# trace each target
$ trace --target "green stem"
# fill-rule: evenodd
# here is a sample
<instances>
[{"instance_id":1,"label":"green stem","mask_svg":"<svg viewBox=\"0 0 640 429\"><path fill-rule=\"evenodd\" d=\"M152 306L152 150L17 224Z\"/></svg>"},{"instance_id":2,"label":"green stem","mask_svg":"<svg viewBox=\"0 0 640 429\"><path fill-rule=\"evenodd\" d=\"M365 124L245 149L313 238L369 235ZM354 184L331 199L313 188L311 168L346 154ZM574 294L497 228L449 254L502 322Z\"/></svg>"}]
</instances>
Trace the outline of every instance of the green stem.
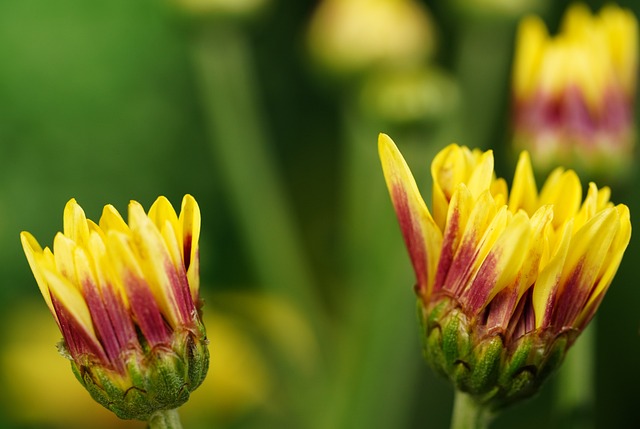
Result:
<instances>
[{"instance_id":1,"label":"green stem","mask_svg":"<svg viewBox=\"0 0 640 429\"><path fill-rule=\"evenodd\" d=\"M462 105L462 127L458 130L459 134L458 139L467 146L483 148L496 147L495 134L497 129L505 129L502 122L503 106L508 96L509 68L512 46L514 21L489 21L474 17L461 21L462 25L459 29L459 44L455 68L464 101ZM491 46L491 56L487 55L487 46ZM505 137L499 134L498 138Z\"/></svg>"},{"instance_id":2,"label":"green stem","mask_svg":"<svg viewBox=\"0 0 640 429\"><path fill-rule=\"evenodd\" d=\"M345 280L344 300L345 318L343 325L337 378L331 398L330 413L326 413L320 427L347 428L395 428L405 426L404 420L408 419L410 402L406 400L415 386L416 373L420 366L418 343L415 333L414 299L410 286L412 282L411 273L383 177L377 150L378 133L386 128L365 117L354 101L348 98L343 100L343 128L345 132L343 140L342 203L343 214L341 228L341 260L344 264ZM390 397L379 392L395 392ZM377 412L381 408L389 411L382 414ZM387 378L381 374L395 374Z\"/></svg>"},{"instance_id":3,"label":"green stem","mask_svg":"<svg viewBox=\"0 0 640 429\"><path fill-rule=\"evenodd\" d=\"M217 22L197 28L191 42L193 62L210 136L209 140L213 158L227 188L227 193L249 249L251 258L263 287L279 296L286 297L311 318L316 329L321 330L323 323L317 293L293 215L289 200L279 174L263 125L257 94L251 52L246 33L238 24L224 22Z\"/></svg>"},{"instance_id":4,"label":"green stem","mask_svg":"<svg viewBox=\"0 0 640 429\"><path fill-rule=\"evenodd\" d=\"M169 410L164 410L158 411L151 415L148 421L148 429L182 429L182 425L180 419L177 409L173 409Z\"/></svg>"},{"instance_id":5,"label":"green stem","mask_svg":"<svg viewBox=\"0 0 640 429\"><path fill-rule=\"evenodd\" d=\"M490 415L488 411L477 403L471 396L460 391L456 390L454 401L454 405L451 425L450 429L485 429L489 427Z\"/></svg>"}]
</instances>

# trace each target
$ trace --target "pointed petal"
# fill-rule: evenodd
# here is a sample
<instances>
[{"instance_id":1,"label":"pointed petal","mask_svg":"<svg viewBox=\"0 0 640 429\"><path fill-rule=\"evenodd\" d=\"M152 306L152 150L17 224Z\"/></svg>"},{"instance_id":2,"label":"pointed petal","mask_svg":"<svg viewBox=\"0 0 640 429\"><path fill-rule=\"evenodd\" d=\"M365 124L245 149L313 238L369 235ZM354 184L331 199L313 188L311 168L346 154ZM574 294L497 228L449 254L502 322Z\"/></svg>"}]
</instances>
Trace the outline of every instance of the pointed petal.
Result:
<instances>
[{"instance_id":1,"label":"pointed petal","mask_svg":"<svg viewBox=\"0 0 640 429\"><path fill-rule=\"evenodd\" d=\"M522 209L530 215L532 215L538 206L537 203L537 188L528 152L523 151L520 155L514 176L512 189L509 199L509 210L514 213L519 209Z\"/></svg>"},{"instance_id":2,"label":"pointed petal","mask_svg":"<svg viewBox=\"0 0 640 429\"><path fill-rule=\"evenodd\" d=\"M426 299L430 296L433 285L442 242L442 235L432 218L420 194L414 179L404 159L391 139L382 133L379 137L379 153L385 177L400 226L416 275L419 289Z\"/></svg>"},{"instance_id":3,"label":"pointed petal","mask_svg":"<svg viewBox=\"0 0 640 429\"><path fill-rule=\"evenodd\" d=\"M165 343L169 340L169 332L162 317L161 308L163 304L158 299L144 275L141 265L132 248L133 244L129 236L112 230L107 235L107 246L109 257L117 277L122 278L123 286L127 292L130 308L144 336L152 347L158 344Z\"/></svg>"},{"instance_id":4,"label":"pointed petal","mask_svg":"<svg viewBox=\"0 0 640 429\"><path fill-rule=\"evenodd\" d=\"M494 171L494 162L493 153L490 149L482 154L478 163L473 169L471 175L466 183L469 190L474 198L478 198L479 195L488 190L490 190L492 183Z\"/></svg>"},{"instance_id":5,"label":"pointed petal","mask_svg":"<svg viewBox=\"0 0 640 429\"><path fill-rule=\"evenodd\" d=\"M580 181L575 172L570 170L564 172L560 169L556 169L551 174L545 183L540 193L538 205L540 206L550 204L554 206L554 214L553 225L557 228L570 218L576 214L581 204L582 193L582 189Z\"/></svg>"},{"instance_id":6,"label":"pointed petal","mask_svg":"<svg viewBox=\"0 0 640 429\"><path fill-rule=\"evenodd\" d=\"M527 16L520 23L517 30L515 55L513 69L513 86L514 94L520 99L531 97L536 89L542 55L548 36L547 30L543 21L539 18L535 16Z\"/></svg>"},{"instance_id":7,"label":"pointed petal","mask_svg":"<svg viewBox=\"0 0 640 429\"><path fill-rule=\"evenodd\" d=\"M118 337L112 326L106 306L102 299L92 265L85 251L80 247L76 247L74 251L74 260L77 273L77 279L82 288L82 294L87 306L98 338L112 366L120 371L124 371L124 365L120 358L121 347L118 341Z\"/></svg>"},{"instance_id":8,"label":"pointed petal","mask_svg":"<svg viewBox=\"0 0 640 429\"><path fill-rule=\"evenodd\" d=\"M100 228L105 232L112 230L121 232L127 234L129 233L129 228L126 223L122 218L118 211L111 205L106 205L103 209L102 215L100 219L99 224Z\"/></svg>"},{"instance_id":9,"label":"pointed petal","mask_svg":"<svg viewBox=\"0 0 640 429\"><path fill-rule=\"evenodd\" d=\"M556 294L565 261L571 242L573 224L570 220L563 227L560 233L559 240L553 252L549 251L548 261L541 262L541 267L543 267L533 288L533 293L532 297L536 323L536 328L543 328L549 325L551 321L551 313L555 304ZM547 241L546 246L552 246Z\"/></svg>"},{"instance_id":10,"label":"pointed petal","mask_svg":"<svg viewBox=\"0 0 640 429\"><path fill-rule=\"evenodd\" d=\"M43 250L35 238L29 233L23 230L20 234L21 241L27 260L36 280L41 293L52 314L57 318L55 310L52 303L48 284L42 270Z\"/></svg>"},{"instance_id":11,"label":"pointed petal","mask_svg":"<svg viewBox=\"0 0 640 429\"><path fill-rule=\"evenodd\" d=\"M434 219L440 230L444 229L449 203L458 184L465 182L470 174L470 169L467 167L470 162L471 156L467 148L463 148L455 144L451 144L439 152L434 158L431 165L431 173L433 182L432 197L432 204Z\"/></svg>"},{"instance_id":12,"label":"pointed petal","mask_svg":"<svg viewBox=\"0 0 640 429\"><path fill-rule=\"evenodd\" d=\"M575 324L579 329L583 329L592 317L611 283L620 264L631 237L631 226L629 210L625 205L619 205L615 208L618 212L620 222L620 226L613 241L603 264L603 268L599 276L599 280L592 292L586 305L576 320Z\"/></svg>"},{"instance_id":13,"label":"pointed petal","mask_svg":"<svg viewBox=\"0 0 640 429\"><path fill-rule=\"evenodd\" d=\"M59 318L61 314L60 308L63 308L69 323L72 323L76 330L81 331L83 338L90 342L93 349L98 350L103 350L96 335L88 307L84 298L76 286L72 284L64 277L58 273L46 268L42 272L51 290L52 300L60 304L56 311ZM60 320L61 325L64 322Z\"/></svg>"},{"instance_id":14,"label":"pointed petal","mask_svg":"<svg viewBox=\"0 0 640 429\"><path fill-rule=\"evenodd\" d=\"M188 194L183 197L179 221L182 227L182 240L181 240L184 264L187 274L189 285L194 302L198 302L199 290L199 240L201 224L201 216L199 207L196 201L191 195Z\"/></svg>"},{"instance_id":15,"label":"pointed petal","mask_svg":"<svg viewBox=\"0 0 640 429\"><path fill-rule=\"evenodd\" d=\"M554 325L561 327L573 326L578 315L586 304L589 295L596 282L596 278L604 262L607 252L620 225L618 211L614 208L609 208L599 213L583 226L574 236L567 257L561 278L557 301L554 309L553 320Z\"/></svg>"},{"instance_id":16,"label":"pointed petal","mask_svg":"<svg viewBox=\"0 0 640 429\"><path fill-rule=\"evenodd\" d=\"M57 233L54 239L53 252L55 259L57 270L73 285L78 285L78 280L76 276L76 271L73 254L77 244L71 239L61 233Z\"/></svg>"},{"instance_id":17,"label":"pointed petal","mask_svg":"<svg viewBox=\"0 0 640 429\"><path fill-rule=\"evenodd\" d=\"M458 248L454 255L450 268L444 283L443 288L454 296L460 296L466 290L498 235L502 232L506 223L507 214L506 207L498 212L490 192L486 191L476 201L468 220Z\"/></svg>"},{"instance_id":18,"label":"pointed petal","mask_svg":"<svg viewBox=\"0 0 640 429\"><path fill-rule=\"evenodd\" d=\"M158 197L149 210L148 215L149 219L153 222L158 230L161 230L164 226L165 222L169 221L171 224L174 231L178 234L179 228L178 217L173 207L165 196Z\"/></svg>"},{"instance_id":19,"label":"pointed petal","mask_svg":"<svg viewBox=\"0 0 640 429\"><path fill-rule=\"evenodd\" d=\"M129 222L135 247L135 253L137 257L145 278L158 302L161 309L171 326L174 328L191 319L188 303L183 299L184 295L178 280L176 268L172 262L163 238L157 228L147 216L139 203L132 201L129 206Z\"/></svg>"},{"instance_id":20,"label":"pointed petal","mask_svg":"<svg viewBox=\"0 0 640 429\"><path fill-rule=\"evenodd\" d=\"M462 182L454 193L450 202L442 244L440 257L436 274L433 291L437 292L443 287L449 272L452 263L464 234L468 220L474 205L474 200L471 194L465 185Z\"/></svg>"},{"instance_id":21,"label":"pointed petal","mask_svg":"<svg viewBox=\"0 0 640 429\"><path fill-rule=\"evenodd\" d=\"M471 284L464 292L461 300L472 314L478 314L496 294L506 287L514 284L527 254L531 237L531 227L527 215L523 212L518 212L508 223L493 244L488 244L490 248Z\"/></svg>"},{"instance_id":22,"label":"pointed petal","mask_svg":"<svg viewBox=\"0 0 640 429\"><path fill-rule=\"evenodd\" d=\"M77 203L75 199L71 199L65 206L63 214L63 224L64 226L63 231L65 236L78 243L86 243L89 237L89 230L86 217L84 211Z\"/></svg>"}]
</instances>

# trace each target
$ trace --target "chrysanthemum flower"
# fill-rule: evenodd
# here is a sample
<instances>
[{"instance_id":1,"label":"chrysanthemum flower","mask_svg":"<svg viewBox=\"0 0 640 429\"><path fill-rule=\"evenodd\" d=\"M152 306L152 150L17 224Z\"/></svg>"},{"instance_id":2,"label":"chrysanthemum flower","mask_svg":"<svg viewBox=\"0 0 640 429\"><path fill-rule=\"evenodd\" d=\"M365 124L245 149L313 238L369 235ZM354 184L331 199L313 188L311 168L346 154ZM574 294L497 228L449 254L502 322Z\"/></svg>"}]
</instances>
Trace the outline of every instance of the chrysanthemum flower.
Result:
<instances>
[{"instance_id":1,"label":"chrysanthemum flower","mask_svg":"<svg viewBox=\"0 0 640 429\"><path fill-rule=\"evenodd\" d=\"M559 35L551 37L541 19L535 16L524 18L518 28L513 69L513 112L514 142L517 148L530 150L534 157L534 163L543 168L559 164L568 164L598 172L617 171L628 165L635 138L633 119L633 106L635 97L638 63L638 23L632 12L613 5L606 6L594 16L585 5L575 4L566 12Z\"/></svg>"},{"instance_id":2,"label":"chrysanthemum flower","mask_svg":"<svg viewBox=\"0 0 640 429\"><path fill-rule=\"evenodd\" d=\"M175 409L186 401L191 393L204 379L208 366L207 340L200 313L199 282L199 254L200 212L195 200L187 194L183 200L179 217L165 197L158 198L147 214L138 202L130 202L127 225L113 206L105 205L99 225L87 219L81 207L72 198L64 208L64 230L55 236L52 252L48 247L42 249L34 237L26 231L21 233L22 245L41 292L63 336L59 349L69 359L74 373L95 400L122 418L147 420L157 411Z\"/></svg>"},{"instance_id":3,"label":"chrysanthemum flower","mask_svg":"<svg viewBox=\"0 0 640 429\"><path fill-rule=\"evenodd\" d=\"M538 192L527 152L521 153L510 193L505 180L495 177L493 154L451 144L434 157L431 170L433 180L432 214L427 208L408 167L392 140L382 133L379 139L379 150L384 173L401 229L417 277L416 290L424 331L426 359L440 372L449 378L458 388L489 408L498 408L535 392L547 375L559 366L567 350L592 318L614 277L630 238L631 228L628 208L623 205L614 206L609 200L610 190L591 183L583 202L580 180L572 170L555 169Z\"/></svg>"}]
</instances>

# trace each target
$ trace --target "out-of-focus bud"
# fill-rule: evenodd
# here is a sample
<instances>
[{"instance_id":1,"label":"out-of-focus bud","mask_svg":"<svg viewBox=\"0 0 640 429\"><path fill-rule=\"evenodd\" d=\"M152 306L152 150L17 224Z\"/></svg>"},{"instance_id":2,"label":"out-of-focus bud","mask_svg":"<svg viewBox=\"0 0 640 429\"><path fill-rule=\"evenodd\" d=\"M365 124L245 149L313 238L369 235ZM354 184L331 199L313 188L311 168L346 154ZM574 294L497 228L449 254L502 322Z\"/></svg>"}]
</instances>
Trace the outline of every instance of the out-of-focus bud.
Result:
<instances>
[{"instance_id":1,"label":"out-of-focus bud","mask_svg":"<svg viewBox=\"0 0 640 429\"><path fill-rule=\"evenodd\" d=\"M445 72L435 67L420 67L388 70L382 70L367 77L363 85L360 98L360 104L363 111L375 117L381 118L387 122L400 124L416 122L441 120L457 109L460 99L459 89L452 77Z\"/></svg>"},{"instance_id":2,"label":"out-of-focus bud","mask_svg":"<svg viewBox=\"0 0 640 429\"><path fill-rule=\"evenodd\" d=\"M556 164L569 165L588 172L610 176L620 174L630 166L635 138L635 128L633 122L633 108L636 91L636 78L638 63L638 31L637 20L630 11L611 5L604 8L595 16L583 5L574 5L566 12L559 35L550 37L544 24L537 16L526 17L519 25L513 69L513 113L514 143L517 150L526 149L531 152L535 167L545 170Z\"/></svg>"},{"instance_id":3,"label":"out-of-focus bud","mask_svg":"<svg viewBox=\"0 0 640 429\"><path fill-rule=\"evenodd\" d=\"M52 252L48 247L43 249L29 232L21 233L22 245L41 292L64 338L59 344L59 352L69 359L75 376L95 400L123 419L148 420L155 412L175 409L187 401L190 395L204 380L209 364L208 342L200 311L202 303L199 296L199 257L200 211L193 197L186 195L183 200L179 216L165 197L158 198L147 215L139 203L131 201L127 225L113 206L105 206L99 225L87 219L82 209L72 198L64 209L64 230L55 237Z\"/></svg>"},{"instance_id":4,"label":"out-of-focus bud","mask_svg":"<svg viewBox=\"0 0 640 429\"><path fill-rule=\"evenodd\" d=\"M327 70L341 76L348 76L364 72L374 66L382 64L386 67L418 64L430 55L434 48L434 36L431 18L424 7L416 1L408 0L324 0L318 7L312 19L309 30L309 46L314 59Z\"/></svg>"},{"instance_id":5,"label":"out-of-focus bud","mask_svg":"<svg viewBox=\"0 0 640 429\"><path fill-rule=\"evenodd\" d=\"M568 349L592 318L614 277L629 241L631 232L629 209L623 205L614 206L609 200L610 190L591 183L583 202L581 182L572 170L555 169L538 192L528 154L523 152L518 163L510 193L505 180L495 176L492 151L483 152L452 144L444 149L434 158L431 168L433 180L432 215L421 196L411 172L395 145L387 135L380 135L379 150L385 177L417 279L415 288L424 335L425 357L438 372L449 378L456 388L471 395L482 407L495 410L535 393L547 376L559 367Z\"/></svg>"}]
</instances>

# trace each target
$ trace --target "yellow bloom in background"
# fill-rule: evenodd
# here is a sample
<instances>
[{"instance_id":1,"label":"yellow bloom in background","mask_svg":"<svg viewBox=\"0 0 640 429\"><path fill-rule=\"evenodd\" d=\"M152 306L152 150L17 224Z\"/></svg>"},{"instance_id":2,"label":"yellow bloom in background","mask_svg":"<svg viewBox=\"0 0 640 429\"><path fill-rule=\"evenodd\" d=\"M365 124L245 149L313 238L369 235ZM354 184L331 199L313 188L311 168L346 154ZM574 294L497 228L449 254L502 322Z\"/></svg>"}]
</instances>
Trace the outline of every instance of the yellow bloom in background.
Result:
<instances>
[{"instance_id":1,"label":"yellow bloom in background","mask_svg":"<svg viewBox=\"0 0 640 429\"><path fill-rule=\"evenodd\" d=\"M411 172L392 140L382 133L379 139L379 150L385 177L417 279L415 290L418 296L425 341L425 355L433 367L451 380L457 388L472 395L480 404L495 409L534 393L545 378L559 366L567 350L592 318L614 277L630 238L631 227L628 207L609 202L610 190L591 183L583 201L580 180L574 171L560 168L553 171L538 192L527 151L520 154L511 191L504 180L495 176L493 154L451 144L436 155L431 166L433 184L431 213L421 196Z\"/></svg>"},{"instance_id":2,"label":"yellow bloom in background","mask_svg":"<svg viewBox=\"0 0 640 429\"><path fill-rule=\"evenodd\" d=\"M560 163L598 171L629 166L635 135L633 120L633 106L635 97L638 62L638 23L632 12L613 5L606 6L594 16L585 5L577 4L568 9L557 36L551 37L541 19L533 15L522 20L518 29L513 67L513 110L514 144L519 149L527 149L532 153L536 166L543 168Z\"/></svg>"},{"instance_id":3,"label":"yellow bloom in background","mask_svg":"<svg viewBox=\"0 0 640 429\"><path fill-rule=\"evenodd\" d=\"M309 45L314 58L327 69L337 74L348 75L365 71L370 67L378 65L393 66L418 64L433 52L434 46L434 38L431 19L424 7L416 1L408 0L324 0L319 5L311 21L309 31Z\"/></svg>"},{"instance_id":4,"label":"yellow bloom in background","mask_svg":"<svg viewBox=\"0 0 640 429\"><path fill-rule=\"evenodd\" d=\"M87 219L83 210L72 198L64 208L64 230L55 236L52 252L47 246L44 250L29 232L21 232L22 245L41 292L63 335L63 340L59 345L60 352L70 360L74 374L95 400L122 418L147 420L156 412L175 409L187 401L191 392L202 383L207 371L209 357L205 329L201 319L199 289L199 256L200 212L195 200L188 194L183 200L179 216L165 197L158 198L147 214L139 203L132 201L129 206L128 225L113 206L106 205L98 224Z\"/></svg>"}]
</instances>

